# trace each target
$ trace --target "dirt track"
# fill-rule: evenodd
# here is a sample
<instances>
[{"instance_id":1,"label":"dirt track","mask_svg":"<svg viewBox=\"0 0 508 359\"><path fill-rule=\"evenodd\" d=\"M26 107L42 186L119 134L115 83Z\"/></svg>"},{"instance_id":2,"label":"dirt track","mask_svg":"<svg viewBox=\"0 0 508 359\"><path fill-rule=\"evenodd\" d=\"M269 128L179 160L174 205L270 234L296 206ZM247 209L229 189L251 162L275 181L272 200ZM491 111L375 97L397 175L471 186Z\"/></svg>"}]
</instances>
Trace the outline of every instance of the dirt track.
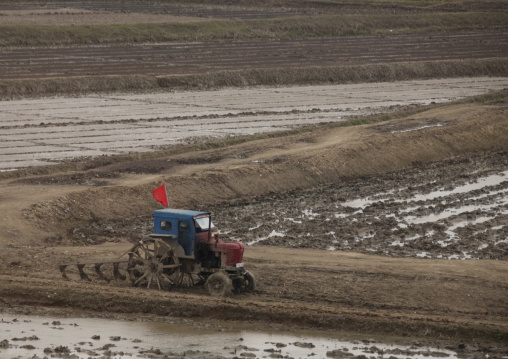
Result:
<instances>
[{"instance_id":1,"label":"dirt track","mask_svg":"<svg viewBox=\"0 0 508 359\"><path fill-rule=\"evenodd\" d=\"M6 48L0 54L0 79L44 78L86 76L132 75L136 74L157 76L199 74L214 71L273 68L340 66L367 64L421 61L491 58L508 56L508 32L480 32L478 33L466 33L423 35L403 35L383 37L372 36L358 37L344 37L329 39L314 39L283 41L262 41L170 44L139 44L70 47Z\"/></svg>"},{"instance_id":2,"label":"dirt track","mask_svg":"<svg viewBox=\"0 0 508 359\"><path fill-rule=\"evenodd\" d=\"M60 247L54 248L10 249L3 254L21 262L0 276L0 293L3 299L2 308L12 317L16 314L42 313L29 307L49 307L42 312L53 316L72 315L65 307L71 307L78 312L92 310L99 315L110 319L122 318L122 314L134 313L134 319L143 313L163 317L177 317L192 318L206 326L219 320L236 320L261 330L270 328L286 332L293 327L318 328L350 338L376 338L381 341L444 347L457 353L459 358L483 358L486 353L495 358L502 358L507 354L504 342L506 309L504 300L508 287L506 266L500 261L437 261L426 259L396 259L344 252L324 252L319 250L285 249L274 247L248 248L245 263L260 278L259 289L253 294L237 295L229 299L209 300L201 286L170 292L149 291L128 287L125 282L106 283L99 281L88 283L79 280L76 272L68 271L73 281L63 281L50 265L59 260L95 258L125 251L129 246L117 244L104 246L78 248ZM29 257L40 258L48 267L27 265ZM490 341L496 332L500 336L497 343ZM22 273L32 273L25 278Z\"/></svg>"}]
</instances>

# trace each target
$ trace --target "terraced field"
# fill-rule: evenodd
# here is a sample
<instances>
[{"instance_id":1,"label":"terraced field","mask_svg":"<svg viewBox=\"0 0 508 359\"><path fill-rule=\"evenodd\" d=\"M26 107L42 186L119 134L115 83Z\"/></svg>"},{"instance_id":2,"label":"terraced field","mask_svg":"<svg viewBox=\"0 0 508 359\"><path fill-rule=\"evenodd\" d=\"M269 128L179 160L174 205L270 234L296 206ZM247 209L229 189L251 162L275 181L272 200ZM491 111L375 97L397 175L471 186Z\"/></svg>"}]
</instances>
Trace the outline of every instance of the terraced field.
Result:
<instances>
[{"instance_id":1,"label":"terraced field","mask_svg":"<svg viewBox=\"0 0 508 359\"><path fill-rule=\"evenodd\" d=\"M147 152L188 143L231 138L243 135L260 135L324 123L343 122L355 117L390 111L397 109L444 102L501 90L508 85L505 78L454 79L365 84L316 86L232 90L228 89L211 91L126 95L85 96L78 98L58 98L33 100L19 100L0 102L0 139L1 171L54 164L75 158Z\"/></svg>"},{"instance_id":2,"label":"terraced field","mask_svg":"<svg viewBox=\"0 0 508 359\"><path fill-rule=\"evenodd\" d=\"M0 53L0 79L24 79L87 76L142 75L158 76L200 74L211 72L250 69L341 66L405 62L414 62L508 57L508 32L483 32L481 33L463 33L428 35L402 35L379 38L371 36L359 37L344 37L329 39L321 39L258 41L238 41L222 43L132 44L68 47L7 48Z\"/></svg>"},{"instance_id":3,"label":"terraced field","mask_svg":"<svg viewBox=\"0 0 508 359\"><path fill-rule=\"evenodd\" d=\"M201 335L240 326L267 333L306 330L309 335L325 331L329 347L313 351L312 341L278 340L249 347L235 337L235 348L200 347L203 351L163 346L146 351L147 343L128 345L129 356L214 358L298 356L375 358L396 357L508 358L508 200L508 7L505 0L416 1L410 0L314 1L228 0L186 2L137 0L119 1L0 1L0 313L10 319L0 321L0 354L18 358L100 356L124 356L112 349L121 338L108 330L100 341L78 343L68 329L59 337L45 335L61 326L37 317L37 337L16 338L10 328L24 329L15 316L21 314L29 327L32 315L105 317L116 327L121 319L190 324ZM221 239L246 243L244 263L259 281L256 291L211 300L202 286L179 287L171 291L146 290L121 280L106 281L85 268L92 281L83 282L75 265L67 268L70 280L62 279L58 263L73 261L115 260L152 230L152 210L160 208L151 191L164 182L171 207L211 211ZM354 343L349 350L339 338Z\"/></svg>"}]
</instances>

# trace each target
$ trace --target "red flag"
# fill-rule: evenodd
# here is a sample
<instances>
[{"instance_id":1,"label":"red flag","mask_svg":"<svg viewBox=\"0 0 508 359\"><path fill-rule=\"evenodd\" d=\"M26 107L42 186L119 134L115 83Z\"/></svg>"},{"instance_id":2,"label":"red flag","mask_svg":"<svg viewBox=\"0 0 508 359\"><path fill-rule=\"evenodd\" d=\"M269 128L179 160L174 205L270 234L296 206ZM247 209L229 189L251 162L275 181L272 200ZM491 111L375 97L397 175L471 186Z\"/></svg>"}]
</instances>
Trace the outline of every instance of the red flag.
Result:
<instances>
[{"instance_id":1,"label":"red flag","mask_svg":"<svg viewBox=\"0 0 508 359\"><path fill-rule=\"evenodd\" d=\"M159 187L154 189L153 192L153 198L158 202L166 206L167 207L169 206L166 191L165 186L164 184Z\"/></svg>"}]
</instances>

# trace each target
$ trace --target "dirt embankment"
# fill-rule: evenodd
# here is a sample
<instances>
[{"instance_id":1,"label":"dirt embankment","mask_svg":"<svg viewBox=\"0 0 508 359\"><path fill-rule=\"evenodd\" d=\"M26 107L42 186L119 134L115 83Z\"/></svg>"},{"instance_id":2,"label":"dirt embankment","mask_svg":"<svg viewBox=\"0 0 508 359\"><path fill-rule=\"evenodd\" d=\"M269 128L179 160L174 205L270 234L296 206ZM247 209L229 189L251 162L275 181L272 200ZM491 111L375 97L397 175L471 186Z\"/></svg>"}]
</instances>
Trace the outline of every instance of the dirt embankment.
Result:
<instances>
[{"instance_id":1,"label":"dirt embankment","mask_svg":"<svg viewBox=\"0 0 508 359\"><path fill-rule=\"evenodd\" d=\"M186 74L173 76L121 75L112 76L82 77L37 79L0 80L0 99L8 99L28 97L51 96L61 94L71 94L78 95L99 92L106 92L195 90L212 89L228 87L306 85L357 83L399 81L448 77L507 76L508 72L508 61L502 57L497 59L457 60L382 64L352 65L336 67L320 67L264 69L223 71L191 75Z\"/></svg>"},{"instance_id":2,"label":"dirt embankment","mask_svg":"<svg viewBox=\"0 0 508 359\"><path fill-rule=\"evenodd\" d=\"M324 125L309 132L303 131L297 135L254 141L224 148L186 153L152 161L148 160L107 165L94 169L93 175L114 186L102 186L98 188L81 187L76 191L66 186L61 186L62 194L60 198L38 203L23 210L23 217L49 233L67 238L67 232L83 221L91 223L97 220L119 220L150 214L154 204L151 195L151 188L164 181L168 189L168 195L174 207L206 209L207 206L264 195L270 192L278 193L307 188L319 185L351 181L362 176L393 172L416 165L422 166L441 159L487 151L505 151L508 134L507 114L504 97L487 105L474 103L454 106L443 106L411 117L380 124L344 128L337 125ZM81 178L74 175L56 177L62 185L74 185ZM22 186L37 183L36 179L20 182ZM113 178L125 172L138 174L125 177ZM150 176L138 175L147 172ZM50 187L57 192L57 187Z\"/></svg>"}]
</instances>

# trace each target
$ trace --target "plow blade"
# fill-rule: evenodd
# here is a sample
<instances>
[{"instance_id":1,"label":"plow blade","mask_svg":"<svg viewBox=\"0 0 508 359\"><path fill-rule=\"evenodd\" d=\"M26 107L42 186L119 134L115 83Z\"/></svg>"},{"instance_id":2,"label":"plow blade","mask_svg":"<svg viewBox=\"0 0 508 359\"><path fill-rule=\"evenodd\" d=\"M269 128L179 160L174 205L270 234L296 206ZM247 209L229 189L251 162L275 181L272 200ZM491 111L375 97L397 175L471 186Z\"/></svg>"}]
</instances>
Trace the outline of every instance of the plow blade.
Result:
<instances>
[{"instance_id":1,"label":"plow blade","mask_svg":"<svg viewBox=\"0 0 508 359\"><path fill-rule=\"evenodd\" d=\"M126 264L129 262L126 260L105 260L103 261L89 261L79 262L59 263L59 268L63 278L67 280L70 280L66 273L66 268L69 266L76 266L78 270L80 278L83 280L91 281L91 280L84 270L84 267L88 265L93 265L96 273L99 279L109 282L111 279L105 276L100 267L104 264L112 264L113 268L113 275L114 279L119 280L125 280L126 276L119 271L119 265L124 263Z\"/></svg>"}]
</instances>

